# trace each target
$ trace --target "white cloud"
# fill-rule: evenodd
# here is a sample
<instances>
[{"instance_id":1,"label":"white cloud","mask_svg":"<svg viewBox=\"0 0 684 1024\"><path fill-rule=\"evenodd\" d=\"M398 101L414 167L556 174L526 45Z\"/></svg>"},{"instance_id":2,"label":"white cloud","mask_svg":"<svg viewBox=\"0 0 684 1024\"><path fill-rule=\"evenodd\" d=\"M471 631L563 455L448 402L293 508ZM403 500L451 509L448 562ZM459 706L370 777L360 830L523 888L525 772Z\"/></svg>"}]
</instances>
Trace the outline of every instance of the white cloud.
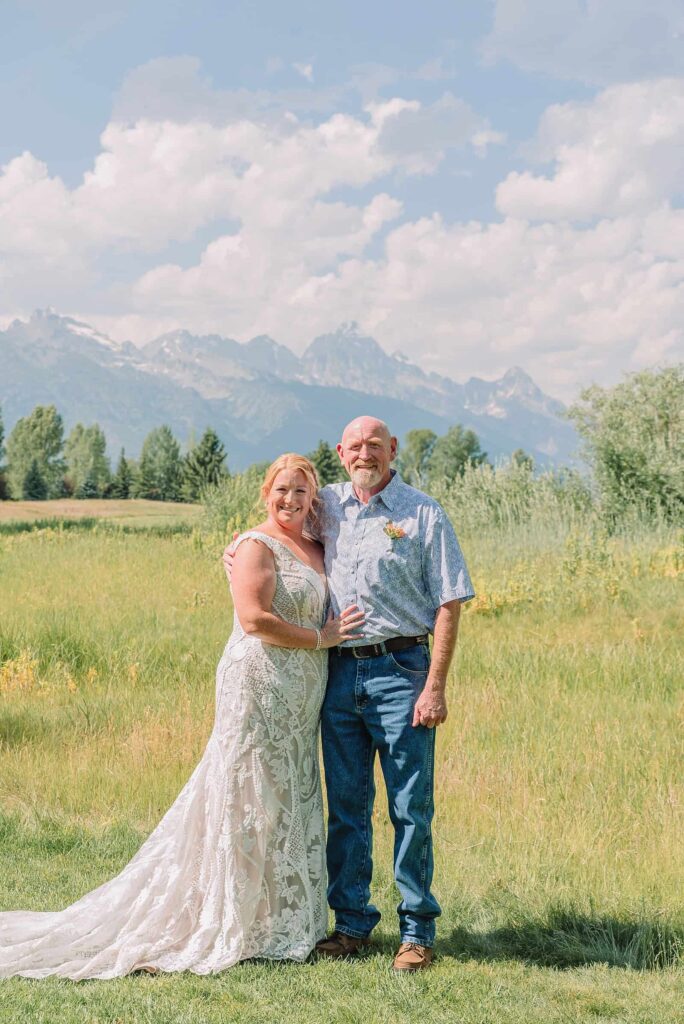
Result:
<instances>
[{"instance_id":1,"label":"white cloud","mask_svg":"<svg viewBox=\"0 0 684 1024\"><path fill-rule=\"evenodd\" d=\"M439 100L427 106L416 101L410 102L396 101L375 106L375 121L382 124L379 140L380 148L390 156L400 161L409 173L418 174L431 173L443 159L447 150L460 147L471 141L473 136L486 126L466 102L446 91ZM392 110L391 103L396 104Z\"/></svg>"},{"instance_id":2,"label":"white cloud","mask_svg":"<svg viewBox=\"0 0 684 1024\"><path fill-rule=\"evenodd\" d=\"M508 59L526 71L541 72L554 77L574 79L600 85L684 72L684 9L678 0L531 0L496 0L492 30L482 46L486 62Z\"/></svg>"},{"instance_id":3,"label":"white cloud","mask_svg":"<svg viewBox=\"0 0 684 1024\"><path fill-rule=\"evenodd\" d=\"M196 96L186 94L178 120L171 119L162 99L149 99L155 116L113 120L101 135L101 150L79 187L71 190L28 152L5 165L0 176L0 213L4 251L30 258L60 259L81 257L113 247L154 252L172 241L191 239L197 231L218 220L232 219L275 227L307 214L310 204L338 186L362 187L401 168L434 169L449 144L463 143L476 118L464 103L449 95L430 107L397 98L360 117L338 113L316 124L300 122L292 113L272 118L229 114L228 109L213 107L207 120L192 113L204 109L204 92ZM194 63L181 58L177 64L183 83L189 68L190 80L195 81ZM403 115L410 115L411 141Z\"/></svg>"},{"instance_id":4,"label":"white cloud","mask_svg":"<svg viewBox=\"0 0 684 1024\"><path fill-rule=\"evenodd\" d=\"M414 72L410 73L410 77L417 80L430 81L436 81L454 79L457 75L456 69L452 67L447 67L443 56L437 56L427 61Z\"/></svg>"},{"instance_id":5,"label":"white cloud","mask_svg":"<svg viewBox=\"0 0 684 1024\"><path fill-rule=\"evenodd\" d=\"M506 142L507 138L505 133L493 130L489 128L483 128L475 131L472 136L471 141L474 149L477 155L482 158L486 156L490 146L495 145L501 145Z\"/></svg>"},{"instance_id":6,"label":"white cloud","mask_svg":"<svg viewBox=\"0 0 684 1024\"><path fill-rule=\"evenodd\" d=\"M503 214L539 220L583 219L649 210L681 191L684 180L684 79L664 79L611 87L590 102L559 105L548 108L541 121L537 149L540 158L556 164L552 176L538 176L529 171L511 173L497 188L497 206Z\"/></svg>"},{"instance_id":7,"label":"white cloud","mask_svg":"<svg viewBox=\"0 0 684 1024\"><path fill-rule=\"evenodd\" d=\"M312 84L314 80L313 69L313 63L308 63L296 62L292 64L293 69L306 80Z\"/></svg>"},{"instance_id":8,"label":"white cloud","mask_svg":"<svg viewBox=\"0 0 684 1024\"><path fill-rule=\"evenodd\" d=\"M300 125L295 118L282 118L277 126L241 118L221 128L201 121L140 120L132 125L112 121L101 135L102 150L80 186L70 191L59 178L50 177L46 166L27 152L6 164L0 176L0 216L2 220L2 248L14 254L43 255L62 259L65 255L117 245L154 251L170 241L188 239L200 228L220 218L248 217L274 223L287 219L290 209L304 208L313 199L339 185L363 186L393 169L394 163L377 147L378 128L370 122L339 113L316 126Z\"/></svg>"},{"instance_id":9,"label":"white cloud","mask_svg":"<svg viewBox=\"0 0 684 1024\"><path fill-rule=\"evenodd\" d=\"M217 90L213 88L210 79L202 74L200 60L190 56L154 58L127 73L114 100L112 118L114 123L134 123L140 120L157 121L171 120L177 123L194 119L212 123L224 123L229 120L251 115L266 106L271 94L265 90L256 93L245 90Z\"/></svg>"},{"instance_id":10,"label":"white cloud","mask_svg":"<svg viewBox=\"0 0 684 1024\"><path fill-rule=\"evenodd\" d=\"M198 120L219 126L241 118L277 121L285 111L324 113L338 108L343 94L356 87L353 82L345 86L311 89L305 86L286 89L216 89L208 76L202 73L201 62L191 55L153 59L131 70L126 76L114 100L112 118L115 122L134 123L140 120L169 120L175 122ZM286 67L278 57L267 61L266 73L271 76Z\"/></svg>"},{"instance_id":11,"label":"white cloud","mask_svg":"<svg viewBox=\"0 0 684 1024\"><path fill-rule=\"evenodd\" d=\"M170 310L197 330L211 330L221 321L229 333L243 337L265 330L296 348L338 322L355 317L389 349L409 350L424 365L462 378L472 373L495 375L520 362L551 390L568 397L586 380L613 381L622 370L632 370L684 354L684 211L661 208L645 218L633 216L604 221L590 229L550 224L534 226L511 217L499 224L446 225L438 216L400 225L389 232L382 255L370 260L362 251L376 224L397 212L385 198L377 211L368 207L357 220L347 242L351 253L325 272L310 272L323 253L315 251L321 240L297 240L291 260L260 245L252 250L248 236L222 238L208 248L198 266L160 268L139 281L137 298L152 309Z\"/></svg>"},{"instance_id":12,"label":"white cloud","mask_svg":"<svg viewBox=\"0 0 684 1024\"><path fill-rule=\"evenodd\" d=\"M0 179L0 216L3 228L2 237L2 247L6 253L16 256L25 253L42 258L60 258L70 245L70 240L63 235L63 230L70 217L71 197L60 178L50 178L47 166L27 151L4 165Z\"/></svg>"},{"instance_id":13,"label":"white cloud","mask_svg":"<svg viewBox=\"0 0 684 1024\"><path fill-rule=\"evenodd\" d=\"M93 168L72 190L28 152L9 162L0 175L0 313L50 304L73 311L117 337L141 341L177 325L244 338L264 331L297 348L342 320L357 319L390 350L403 349L427 366L462 378L472 373L493 376L520 362L551 390L567 396L586 380L613 381L621 372L680 355L684 346L684 212L672 201L682 177L681 149L684 118L681 81L663 80L610 88L590 103L550 107L540 124L537 155L555 166L547 178L529 171L507 176L497 190L502 223L448 224L438 215L406 220L395 173L429 174L454 146L482 149L501 140L464 102L448 93L431 105L400 97L371 104L362 114L335 113L317 121L300 121L294 113L231 112L224 93L203 117L206 95L188 93L175 120L170 96L152 98L149 116L115 119L105 129ZM117 253L130 254L133 270L115 285L107 278L107 261ZM196 244L199 231L206 242L171 256L170 243Z\"/></svg>"},{"instance_id":14,"label":"white cloud","mask_svg":"<svg viewBox=\"0 0 684 1024\"><path fill-rule=\"evenodd\" d=\"M241 334L274 333L283 337L283 321L292 319L291 310L309 279L327 266L335 266L342 253L347 258L361 255L377 232L401 213L401 204L387 195L379 194L366 207L353 207L340 203L311 202L308 206L293 204L278 208L277 217L257 215L249 219L238 233L218 237L207 246L198 264L187 269L173 264L159 266L145 274L135 285L134 295L139 307L161 309L175 314L181 322L191 318L195 324L200 307L204 325L215 322L217 315L232 330Z\"/></svg>"}]
</instances>

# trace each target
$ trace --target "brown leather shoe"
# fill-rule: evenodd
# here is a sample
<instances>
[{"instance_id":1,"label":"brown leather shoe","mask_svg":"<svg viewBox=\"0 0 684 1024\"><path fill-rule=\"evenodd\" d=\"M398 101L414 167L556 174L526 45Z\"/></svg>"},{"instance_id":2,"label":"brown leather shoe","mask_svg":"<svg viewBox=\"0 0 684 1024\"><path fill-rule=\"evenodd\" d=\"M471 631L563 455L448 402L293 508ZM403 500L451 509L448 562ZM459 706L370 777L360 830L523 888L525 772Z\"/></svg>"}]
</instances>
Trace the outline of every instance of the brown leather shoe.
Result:
<instances>
[{"instance_id":1,"label":"brown leather shoe","mask_svg":"<svg viewBox=\"0 0 684 1024\"><path fill-rule=\"evenodd\" d=\"M319 956L331 958L345 958L357 955L361 949L369 944L368 939L355 937L336 931L335 931L328 937L318 942L315 948Z\"/></svg>"},{"instance_id":2,"label":"brown leather shoe","mask_svg":"<svg viewBox=\"0 0 684 1024\"><path fill-rule=\"evenodd\" d=\"M394 970L400 972L414 972L429 968L432 963L433 957L433 953L432 948L408 941L401 944L394 960L393 965Z\"/></svg>"}]
</instances>

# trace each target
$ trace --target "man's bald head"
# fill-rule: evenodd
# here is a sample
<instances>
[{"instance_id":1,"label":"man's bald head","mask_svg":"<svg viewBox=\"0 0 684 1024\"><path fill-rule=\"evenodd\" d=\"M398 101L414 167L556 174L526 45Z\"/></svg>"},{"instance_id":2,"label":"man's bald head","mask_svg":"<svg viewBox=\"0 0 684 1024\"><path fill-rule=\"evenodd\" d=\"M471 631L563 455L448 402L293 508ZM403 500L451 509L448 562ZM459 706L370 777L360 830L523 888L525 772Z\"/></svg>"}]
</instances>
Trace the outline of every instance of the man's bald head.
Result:
<instances>
[{"instance_id":1,"label":"man's bald head","mask_svg":"<svg viewBox=\"0 0 684 1024\"><path fill-rule=\"evenodd\" d=\"M337 446L338 454L356 489L359 494L377 493L389 482L391 462L396 458L397 440L391 433L386 423L378 418L371 416L361 416L351 421L344 429L341 441Z\"/></svg>"},{"instance_id":2,"label":"man's bald head","mask_svg":"<svg viewBox=\"0 0 684 1024\"><path fill-rule=\"evenodd\" d=\"M389 428L385 422L375 417L365 415L356 418L346 425L342 434L342 442L343 446L346 438L353 435L358 436L373 436L385 438L389 444L392 436Z\"/></svg>"}]
</instances>

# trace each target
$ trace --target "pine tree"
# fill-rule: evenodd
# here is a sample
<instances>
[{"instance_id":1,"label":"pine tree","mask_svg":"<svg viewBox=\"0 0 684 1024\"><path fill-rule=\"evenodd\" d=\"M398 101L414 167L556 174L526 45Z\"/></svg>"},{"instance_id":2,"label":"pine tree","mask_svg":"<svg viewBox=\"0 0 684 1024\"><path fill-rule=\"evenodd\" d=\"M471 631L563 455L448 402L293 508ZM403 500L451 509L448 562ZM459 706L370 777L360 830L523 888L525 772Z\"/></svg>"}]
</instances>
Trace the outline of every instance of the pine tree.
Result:
<instances>
[{"instance_id":1,"label":"pine tree","mask_svg":"<svg viewBox=\"0 0 684 1024\"><path fill-rule=\"evenodd\" d=\"M179 446L168 425L153 429L147 436L143 444L140 462L140 470L136 496L155 500L172 501L179 501L181 497L182 465Z\"/></svg>"},{"instance_id":2,"label":"pine tree","mask_svg":"<svg viewBox=\"0 0 684 1024\"><path fill-rule=\"evenodd\" d=\"M37 459L33 459L24 479L22 489L22 498L25 500L46 500L48 496L48 488L46 482L41 473Z\"/></svg>"},{"instance_id":3,"label":"pine tree","mask_svg":"<svg viewBox=\"0 0 684 1024\"><path fill-rule=\"evenodd\" d=\"M308 457L315 467L321 487L331 483L343 481L347 479L344 469L337 453L327 442L321 439L313 452L309 453Z\"/></svg>"},{"instance_id":4,"label":"pine tree","mask_svg":"<svg viewBox=\"0 0 684 1024\"><path fill-rule=\"evenodd\" d=\"M131 496L132 482L132 473L128 461L125 457L125 452L122 447L116 472L113 478L110 490L110 494L112 498L121 499L127 499Z\"/></svg>"},{"instance_id":5,"label":"pine tree","mask_svg":"<svg viewBox=\"0 0 684 1024\"><path fill-rule=\"evenodd\" d=\"M93 468L75 493L75 497L82 499L89 499L101 497L101 492L98 485L98 480L95 472Z\"/></svg>"},{"instance_id":6,"label":"pine tree","mask_svg":"<svg viewBox=\"0 0 684 1024\"><path fill-rule=\"evenodd\" d=\"M199 443L190 449L183 462L183 497L190 502L195 502L199 499L203 490L210 485L216 485L220 480L229 475L228 470L225 464L226 454L225 449L216 432L211 428L207 428L204 433Z\"/></svg>"}]
</instances>

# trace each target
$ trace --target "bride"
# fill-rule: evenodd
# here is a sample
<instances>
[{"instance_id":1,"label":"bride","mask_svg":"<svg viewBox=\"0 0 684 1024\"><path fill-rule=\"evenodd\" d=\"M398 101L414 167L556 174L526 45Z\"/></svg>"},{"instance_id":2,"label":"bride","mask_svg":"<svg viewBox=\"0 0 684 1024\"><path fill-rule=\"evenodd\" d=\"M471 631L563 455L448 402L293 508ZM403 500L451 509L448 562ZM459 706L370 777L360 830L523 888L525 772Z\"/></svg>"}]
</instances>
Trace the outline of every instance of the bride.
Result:
<instances>
[{"instance_id":1,"label":"bride","mask_svg":"<svg viewBox=\"0 0 684 1024\"><path fill-rule=\"evenodd\" d=\"M324 832L317 750L318 720L328 673L325 649L357 636L363 617L353 605L338 617L325 619L327 594L321 546L304 534L308 516L314 514L318 484L314 466L298 454L281 455L267 470L261 492L267 508L267 520L240 537L233 567L234 628L217 669L215 724L202 759L171 809L121 873L61 912L0 912L0 977L57 975L74 979L119 977L135 970L217 972L249 957L304 960L326 931Z\"/></svg>"}]
</instances>

